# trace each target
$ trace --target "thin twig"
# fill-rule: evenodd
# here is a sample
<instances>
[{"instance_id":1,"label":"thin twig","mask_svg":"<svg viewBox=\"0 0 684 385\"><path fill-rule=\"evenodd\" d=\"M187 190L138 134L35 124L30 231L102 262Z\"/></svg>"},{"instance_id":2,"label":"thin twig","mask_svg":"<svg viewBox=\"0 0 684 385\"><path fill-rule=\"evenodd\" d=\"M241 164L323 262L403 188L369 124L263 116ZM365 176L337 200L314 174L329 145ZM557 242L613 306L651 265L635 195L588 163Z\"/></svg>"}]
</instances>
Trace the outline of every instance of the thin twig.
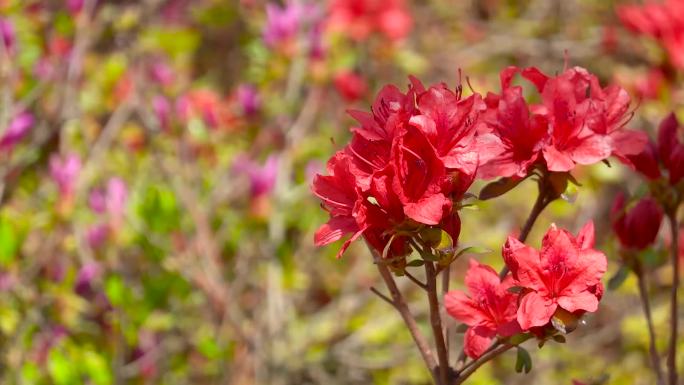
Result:
<instances>
[{"instance_id":1,"label":"thin twig","mask_svg":"<svg viewBox=\"0 0 684 385\"><path fill-rule=\"evenodd\" d=\"M656 337L651 312L649 299L645 279L645 275L640 265L638 265L635 270L637 276L639 293L648 327L649 337L649 352L653 368L656 375L658 385L664 384L664 377L659 355L656 346Z\"/></svg>"},{"instance_id":2,"label":"thin twig","mask_svg":"<svg viewBox=\"0 0 684 385\"><path fill-rule=\"evenodd\" d=\"M539 216L544 209L552 200L547 199L546 189L544 180L539 180L539 193L528 217L518 237L518 241L525 242ZM499 275L502 280L509 271L508 267L504 265Z\"/></svg>"},{"instance_id":3,"label":"thin twig","mask_svg":"<svg viewBox=\"0 0 684 385\"><path fill-rule=\"evenodd\" d=\"M673 266L673 272L671 294L670 342L668 351L667 362L669 382L670 385L677 385L678 377L676 363L676 355L678 331L678 302L677 293L679 285L679 272L678 223L676 216L676 208L667 214L668 216L671 232L671 254Z\"/></svg>"},{"instance_id":4,"label":"thin twig","mask_svg":"<svg viewBox=\"0 0 684 385\"><path fill-rule=\"evenodd\" d=\"M481 356L477 359L473 361L462 371L452 385L457 385L461 384L481 366L487 362L490 361L513 347L515 346L507 344L505 345L501 345L486 353Z\"/></svg>"},{"instance_id":5,"label":"thin twig","mask_svg":"<svg viewBox=\"0 0 684 385\"><path fill-rule=\"evenodd\" d=\"M430 321L437 351L439 364L440 383L445 385L448 383L449 367L448 352L444 340L440 312L440 308L437 296L437 291L436 274L434 264L430 261L426 261L425 266L427 281L427 290L430 312Z\"/></svg>"},{"instance_id":6,"label":"thin twig","mask_svg":"<svg viewBox=\"0 0 684 385\"><path fill-rule=\"evenodd\" d=\"M383 294L378 290L374 287L371 287L370 290L372 292L389 304L393 307L396 307L395 303L390 298Z\"/></svg>"},{"instance_id":7,"label":"thin twig","mask_svg":"<svg viewBox=\"0 0 684 385\"><path fill-rule=\"evenodd\" d=\"M451 265L450 264L445 267L441 273L442 281L442 298L444 298L444 295L448 292L449 288L450 270ZM447 351L449 353L450 338L449 334L449 329L446 321L443 325L443 329L444 339ZM444 307L442 310L444 311Z\"/></svg>"},{"instance_id":8,"label":"thin twig","mask_svg":"<svg viewBox=\"0 0 684 385\"><path fill-rule=\"evenodd\" d=\"M421 354L422 357L432 376L434 381L437 382L438 378L436 373L437 363L433 354L427 341L419 329L417 323L408 306L397 286L391 273L385 264L376 263L378 270L390 293L396 308L400 314ZM369 245L369 249L373 255L374 260L380 260L380 255Z\"/></svg>"},{"instance_id":9,"label":"thin twig","mask_svg":"<svg viewBox=\"0 0 684 385\"><path fill-rule=\"evenodd\" d=\"M427 290L427 285L419 280L414 276L406 270L403 271L403 272L406 277L418 286L422 288L423 290Z\"/></svg>"}]
</instances>

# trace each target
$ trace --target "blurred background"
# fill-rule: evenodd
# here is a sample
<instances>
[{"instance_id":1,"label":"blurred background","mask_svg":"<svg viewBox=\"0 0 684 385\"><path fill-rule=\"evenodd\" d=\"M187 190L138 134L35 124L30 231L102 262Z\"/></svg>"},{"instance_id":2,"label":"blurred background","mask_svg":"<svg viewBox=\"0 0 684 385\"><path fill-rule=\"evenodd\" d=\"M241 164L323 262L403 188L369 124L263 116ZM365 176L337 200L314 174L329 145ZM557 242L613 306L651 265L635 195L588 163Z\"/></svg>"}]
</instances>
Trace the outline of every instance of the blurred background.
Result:
<instances>
[{"instance_id":1,"label":"blurred background","mask_svg":"<svg viewBox=\"0 0 684 385\"><path fill-rule=\"evenodd\" d=\"M616 14L617 1L567 0L332 0L328 1L198 0L0 0L0 384L428 384L429 376L398 314L368 290L382 285L368 253L359 243L337 261L337 247L314 248L313 231L328 218L308 188L314 175L325 170L325 161L349 139L346 108L367 109L380 86L392 82L404 89L412 73L427 83L443 81L455 88L462 69L465 93L499 91L498 71L509 65L536 66L551 74L562 71L565 64L585 66L604 82L618 82L630 92L638 109L629 127L652 131L660 119L684 99L680 71L657 41L628 32ZM647 332L634 280L621 267L607 216L618 189L646 189L615 160L612 164L578 169L575 176L582 185L549 207L537 224L529 243L536 247L551 221L575 231L590 218L596 221L599 248L608 254L610 287L598 311L563 344L551 343L540 350L530 341L534 370L528 375L515 373L513 352L485 366L470 380L470 384L570 384L573 378L592 384L652 384L647 355ZM500 249L507 235L521 226L532 204L536 186L527 181L508 194L464 212L460 245L485 247L493 251L473 257L501 267ZM667 322L667 271L662 254L648 251L656 329ZM399 279L423 328L427 328L427 305L404 277ZM451 287L461 287L466 257L457 262Z\"/></svg>"}]
</instances>

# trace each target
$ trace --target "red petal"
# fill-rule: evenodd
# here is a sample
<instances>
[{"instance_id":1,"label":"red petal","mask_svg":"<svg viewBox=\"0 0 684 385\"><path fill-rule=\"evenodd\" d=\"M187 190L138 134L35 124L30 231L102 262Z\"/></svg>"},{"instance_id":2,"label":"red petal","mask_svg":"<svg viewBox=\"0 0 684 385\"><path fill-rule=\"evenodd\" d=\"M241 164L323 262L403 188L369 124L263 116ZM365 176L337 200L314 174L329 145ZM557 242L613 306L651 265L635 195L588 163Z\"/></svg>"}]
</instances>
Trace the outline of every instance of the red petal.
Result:
<instances>
[{"instance_id":1,"label":"red petal","mask_svg":"<svg viewBox=\"0 0 684 385\"><path fill-rule=\"evenodd\" d=\"M477 326L475 327L470 327L466 332L464 338L464 351L470 358L476 358L482 355L492 344L493 340L496 335L495 331L482 326Z\"/></svg>"},{"instance_id":2,"label":"red petal","mask_svg":"<svg viewBox=\"0 0 684 385\"><path fill-rule=\"evenodd\" d=\"M568 296L562 296L558 298L558 305L562 308L570 312L574 312L579 310L583 310L589 312L594 312L597 310L599 301L596 296L596 295L588 291L584 291L579 293Z\"/></svg>"},{"instance_id":3,"label":"red petal","mask_svg":"<svg viewBox=\"0 0 684 385\"><path fill-rule=\"evenodd\" d=\"M588 221L578 233L577 238L577 242L581 249L589 249L594 247L595 241L595 231L594 224L592 220Z\"/></svg>"},{"instance_id":4,"label":"red petal","mask_svg":"<svg viewBox=\"0 0 684 385\"><path fill-rule=\"evenodd\" d=\"M336 217L332 217L327 223L322 225L316 232L314 236L314 242L316 246L321 246L329 244L340 239L346 234L358 231L357 223L353 217L341 216Z\"/></svg>"},{"instance_id":5,"label":"red petal","mask_svg":"<svg viewBox=\"0 0 684 385\"><path fill-rule=\"evenodd\" d=\"M451 200L447 199L443 194L439 193L430 196L424 197L419 202L409 202L404 205L404 213L410 218L420 223L431 225L437 225L441 220L445 211L448 211L452 204Z\"/></svg>"},{"instance_id":6,"label":"red petal","mask_svg":"<svg viewBox=\"0 0 684 385\"><path fill-rule=\"evenodd\" d=\"M533 327L543 326L548 323L556 310L557 305L549 299L544 298L535 292L531 292L523 296L517 314L517 319L522 329L527 330Z\"/></svg>"},{"instance_id":7,"label":"red petal","mask_svg":"<svg viewBox=\"0 0 684 385\"><path fill-rule=\"evenodd\" d=\"M454 318L468 325L476 325L488 319L487 318L480 308L462 291L453 290L448 292L444 295L444 305L447 312L450 315Z\"/></svg>"},{"instance_id":8,"label":"red petal","mask_svg":"<svg viewBox=\"0 0 684 385\"><path fill-rule=\"evenodd\" d=\"M559 152L555 147L551 146L546 146L543 150L544 159L546 160L548 170L551 171L563 172L572 170L575 165L573 161L569 156Z\"/></svg>"},{"instance_id":9,"label":"red petal","mask_svg":"<svg viewBox=\"0 0 684 385\"><path fill-rule=\"evenodd\" d=\"M465 284L473 298L477 297L479 293L487 291L494 293L496 288L501 284L498 273L489 266L480 263L473 259L469 259L469 268L465 277Z\"/></svg>"},{"instance_id":10,"label":"red petal","mask_svg":"<svg viewBox=\"0 0 684 385\"><path fill-rule=\"evenodd\" d=\"M536 250L522 243L514 237L509 236L507 241L504 246L502 253L506 264L519 285L528 288L539 291L545 291L546 287L543 280L543 273L540 269L540 255Z\"/></svg>"}]
</instances>

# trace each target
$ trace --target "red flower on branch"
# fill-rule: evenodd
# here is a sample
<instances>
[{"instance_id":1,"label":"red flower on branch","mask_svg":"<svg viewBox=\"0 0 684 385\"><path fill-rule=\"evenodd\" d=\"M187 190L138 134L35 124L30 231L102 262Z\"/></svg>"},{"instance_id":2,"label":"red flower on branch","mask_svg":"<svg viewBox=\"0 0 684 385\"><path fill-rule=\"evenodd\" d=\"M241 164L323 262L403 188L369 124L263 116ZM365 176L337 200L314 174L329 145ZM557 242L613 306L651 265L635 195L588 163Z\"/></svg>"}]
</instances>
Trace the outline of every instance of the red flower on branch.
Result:
<instances>
[{"instance_id":1,"label":"red flower on branch","mask_svg":"<svg viewBox=\"0 0 684 385\"><path fill-rule=\"evenodd\" d=\"M509 275L501 282L497 273L490 267L471 259L465 280L468 293L456 290L449 291L444 297L444 301L447 312L456 319L469 326L465 334L464 348L465 352L469 357L476 358L482 355L491 345L496 336L509 337L521 331L520 327L516 321L517 295L507 290L513 286L513 278Z\"/></svg>"},{"instance_id":2,"label":"red flower on branch","mask_svg":"<svg viewBox=\"0 0 684 385\"><path fill-rule=\"evenodd\" d=\"M631 207L627 205L626 199L624 193L619 193L615 199L614 203L611 210L611 218L613 229L623 247L632 249L641 250L652 244L655 240L659 231L663 216L663 211L655 200L650 197L643 198Z\"/></svg>"},{"instance_id":3,"label":"red flower on branch","mask_svg":"<svg viewBox=\"0 0 684 385\"><path fill-rule=\"evenodd\" d=\"M337 256L341 256L351 243L361 235L365 229L360 229L354 216L357 203L360 199L360 191L356 183L354 174L350 171L350 160L346 154L339 152L329 160L327 167L329 176L318 175L313 179L312 192L322 201L322 207L331 214L330 220L316 231L314 241L317 246L327 245L340 239L346 235L352 233L352 237L344 243Z\"/></svg>"},{"instance_id":4,"label":"red flower on branch","mask_svg":"<svg viewBox=\"0 0 684 385\"><path fill-rule=\"evenodd\" d=\"M675 66L680 68L684 68L684 2L677 0L667 0L663 2L648 2L643 5L624 5L617 8L617 15L626 28L636 33L656 39L661 46L667 51L671 63Z\"/></svg>"},{"instance_id":5,"label":"red flower on branch","mask_svg":"<svg viewBox=\"0 0 684 385\"><path fill-rule=\"evenodd\" d=\"M684 144L680 138L684 130L673 113L672 113L661 122L658 131L658 137L657 144L650 141L640 153L626 157L625 163L651 180L659 179L663 175L661 171L666 171L668 180L671 185L677 184L684 176Z\"/></svg>"},{"instance_id":6,"label":"red flower on branch","mask_svg":"<svg viewBox=\"0 0 684 385\"><path fill-rule=\"evenodd\" d=\"M480 175L485 178L500 176L509 177L524 177L534 165L542 163L548 171L565 172L572 170L576 164L586 165L596 163L614 155L621 159L639 153L646 144L647 138L644 133L623 129L630 117L629 111L630 99L626 91L618 86L601 87L596 77L581 67L571 68L554 77L550 77L533 67L520 70L516 67L510 67L501 72L502 94L488 94L485 100L488 107L485 120L486 129L499 136L503 145L502 155L481 166ZM528 105L522 95L522 87L511 85L512 79L518 72L535 86L541 97L541 104Z\"/></svg>"},{"instance_id":7,"label":"red flower on branch","mask_svg":"<svg viewBox=\"0 0 684 385\"><path fill-rule=\"evenodd\" d=\"M367 39L373 32L380 32L392 41L400 40L407 36L412 27L413 20L405 5L404 0L333 0L330 6L330 16L328 22L332 29L343 33L355 40L361 41Z\"/></svg>"},{"instance_id":8,"label":"red flower on branch","mask_svg":"<svg viewBox=\"0 0 684 385\"><path fill-rule=\"evenodd\" d=\"M603 289L600 280L606 271L607 261L604 254L594 249L594 231L593 222L588 222L575 238L568 231L552 226L543 238L541 251L538 251L522 243L513 237L509 237L503 249L503 257L515 280L515 285L524 288L517 314L517 320L524 330L548 324L558 309L577 314L596 311Z\"/></svg>"}]
</instances>

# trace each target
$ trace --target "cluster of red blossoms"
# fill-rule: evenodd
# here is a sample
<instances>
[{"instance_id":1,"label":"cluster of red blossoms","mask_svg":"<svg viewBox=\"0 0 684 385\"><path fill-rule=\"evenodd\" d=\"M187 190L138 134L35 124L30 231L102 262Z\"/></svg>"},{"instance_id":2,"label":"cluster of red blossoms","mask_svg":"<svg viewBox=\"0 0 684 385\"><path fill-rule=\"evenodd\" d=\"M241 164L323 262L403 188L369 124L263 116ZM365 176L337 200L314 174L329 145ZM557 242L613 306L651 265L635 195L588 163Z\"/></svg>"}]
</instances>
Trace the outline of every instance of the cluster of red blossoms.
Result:
<instances>
[{"instance_id":1,"label":"cluster of red blossoms","mask_svg":"<svg viewBox=\"0 0 684 385\"><path fill-rule=\"evenodd\" d=\"M627 28L636 33L656 39L668 53L671 63L678 68L684 68L684 0L667 0L663 2L658 2L648 1L642 5L626 5L620 6L617 10L617 14L621 21Z\"/></svg>"},{"instance_id":2,"label":"cluster of red blossoms","mask_svg":"<svg viewBox=\"0 0 684 385\"><path fill-rule=\"evenodd\" d=\"M548 336L548 330L567 332L572 330L572 323L585 313L596 311L603 292L603 286L600 280L606 271L607 263L605 255L594 249L594 224L590 222L580 230L576 238L565 230L552 226L543 238L541 251L537 251L510 236L503 248L503 257L511 272L502 281L492 268L471 260L465 281L469 294L455 290L447 293L444 298L445 307L449 314L468 326L465 336L464 351L470 357L477 358L491 346L495 337L509 337L527 330L541 338Z\"/></svg>"},{"instance_id":3,"label":"cluster of red blossoms","mask_svg":"<svg viewBox=\"0 0 684 385\"><path fill-rule=\"evenodd\" d=\"M680 124L674 114L670 114L660 123L656 142L649 141L642 152L627 157L625 162L647 180L649 187L649 194L634 202L629 202L625 194L621 193L616 197L611 212L613 227L622 247L627 250L642 250L654 243L657 237L665 212L675 212L679 203L677 199L684 187L684 144L680 139L684 128Z\"/></svg>"},{"instance_id":4,"label":"cluster of red blossoms","mask_svg":"<svg viewBox=\"0 0 684 385\"><path fill-rule=\"evenodd\" d=\"M410 252L409 239L425 229L441 229L448 233L455 243L460 232L459 208L467 190L476 178L508 177L521 180L537 170L546 173L566 173L578 164L593 164L614 155L623 160L640 153L648 140L644 133L623 129L630 116L630 98L625 90L617 86L601 87L596 77L581 67L571 68L552 78L536 68L510 67L501 72L501 92L463 97L461 86L452 91L443 83L426 87L412 76L406 94L390 84L380 91L369 112L349 111L359 124L351 129L353 136L351 142L330 159L327 166L328 176L317 175L312 189L332 218L315 233L315 244L325 245L351 234L338 253L340 257L351 242L363 236L370 246L384 257L400 260ZM534 85L540 104L531 104L524 98L522 86L512 84L517 73Z\"/></svg>"}]
</instances>

